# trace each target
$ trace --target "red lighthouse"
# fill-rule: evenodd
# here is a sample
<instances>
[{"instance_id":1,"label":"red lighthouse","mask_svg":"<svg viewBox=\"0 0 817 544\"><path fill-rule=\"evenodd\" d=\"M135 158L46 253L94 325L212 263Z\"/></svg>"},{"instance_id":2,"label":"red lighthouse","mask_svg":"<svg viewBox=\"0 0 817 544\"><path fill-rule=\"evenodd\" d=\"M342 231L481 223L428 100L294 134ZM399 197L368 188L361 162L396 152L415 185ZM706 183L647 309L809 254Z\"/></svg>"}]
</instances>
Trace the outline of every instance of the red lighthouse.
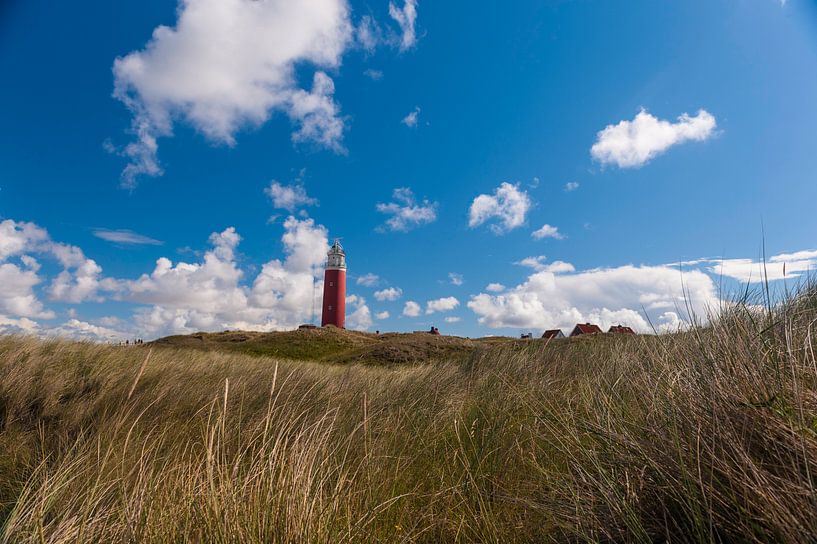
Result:
<instances>
[{"instance_id":1,"label":"red lighthouse","mask_svg":"<svg viewBox=\"0 0 817 544\"><path fill-rule=\"evenodd\" d=\"M340 244L339 240L335 240L327 255L328 256L325 271L321 326L333 325L339 328L344 328L345 320L346 274L346 267L345 252Z\"/></svg>"}]
</instances>

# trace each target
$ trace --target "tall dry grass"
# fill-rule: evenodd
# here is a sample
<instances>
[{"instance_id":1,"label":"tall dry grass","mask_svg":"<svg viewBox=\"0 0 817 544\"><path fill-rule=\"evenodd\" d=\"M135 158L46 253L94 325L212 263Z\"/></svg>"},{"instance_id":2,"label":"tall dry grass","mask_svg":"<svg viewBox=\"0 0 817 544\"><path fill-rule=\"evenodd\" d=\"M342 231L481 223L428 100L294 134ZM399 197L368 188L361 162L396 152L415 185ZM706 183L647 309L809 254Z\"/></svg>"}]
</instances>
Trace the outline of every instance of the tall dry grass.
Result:
<instances>
[{"instance_id":1,"label":"tall dry grass","mask_svg":"<svg viewBox=\"0 0 817 544\"><path fill-rule=\"evenodd\" d=\"M0 522L3 542L500 542L595 541L807 542L817 540L817 361L813 339L817 313L817 291L811 288L777 310L741 303L730 305L712 325L681 334L630 338L603 337L499 347L459 365L444 362L393 368L290 363L238 355L167 349L127 348L7 337L0 339Z\"/></svg>"}]
</instances>

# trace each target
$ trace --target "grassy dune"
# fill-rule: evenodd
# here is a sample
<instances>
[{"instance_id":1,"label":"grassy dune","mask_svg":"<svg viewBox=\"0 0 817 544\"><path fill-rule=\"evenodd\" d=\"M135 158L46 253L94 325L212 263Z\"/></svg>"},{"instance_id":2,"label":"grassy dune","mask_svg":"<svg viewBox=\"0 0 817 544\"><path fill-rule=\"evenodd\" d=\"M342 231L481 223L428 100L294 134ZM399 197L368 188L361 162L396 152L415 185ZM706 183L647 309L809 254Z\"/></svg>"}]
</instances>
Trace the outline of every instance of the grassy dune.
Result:
<instances>
[{"instance_id":1,"label":"grassy dune","mask_svg":"<svg viewBox=\"0 0 817 544\"><path fill-rule=\"evenodd\" d=\"M627 338L599 337L574 340L492 343L461 358L408 365L336 364L279 360L258 354L161 346L118 347L0 337L0 525L3 542L432 542L654 541L803 542L817 539L817 360L813 337L817 323L817 295L812 289L773 313L738 304L708 327L677 335Z\"/></svg>"},{"instance_id":2,"label":"grassy dune","mask_svg":"<svg viewBox=\"0 0 817 544\"><path fill-rule=\"evenodd\" d=\"M164 337L152 343L162 347L181 347L265 356L284 360L307 361L342 364L354 363L383 365L425 362L432 360L443 360L451 362L462 362L476 352L497 344L514 343L512 338L486 338L473 340L459 337L434 335L423 333L392 333L378 334L337 329L330 327L325 329L301 330L270 333L231 331Z\"/></svg>"}]
</instances>

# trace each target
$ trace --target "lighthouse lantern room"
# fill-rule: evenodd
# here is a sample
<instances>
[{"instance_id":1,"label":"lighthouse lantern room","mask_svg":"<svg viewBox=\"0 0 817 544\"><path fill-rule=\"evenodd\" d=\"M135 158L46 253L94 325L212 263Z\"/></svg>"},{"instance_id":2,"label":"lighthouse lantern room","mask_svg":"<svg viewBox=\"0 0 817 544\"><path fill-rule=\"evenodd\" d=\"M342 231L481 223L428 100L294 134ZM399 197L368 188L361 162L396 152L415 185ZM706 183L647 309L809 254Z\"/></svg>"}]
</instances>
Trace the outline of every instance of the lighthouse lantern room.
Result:
<instances>
[{"instance_id":1,"label":"lighthouse lantern room","mask_svg":"<svg viewBox=\"0 0 817 544\"><path fill-rule=\"evenodd\" d=\"M346 265L345 252L337 238L328 252L324 280L322 315L321 326L333 325L339 328L344 328L345 320L346 275Z\"/></svg>"}]
</instances>

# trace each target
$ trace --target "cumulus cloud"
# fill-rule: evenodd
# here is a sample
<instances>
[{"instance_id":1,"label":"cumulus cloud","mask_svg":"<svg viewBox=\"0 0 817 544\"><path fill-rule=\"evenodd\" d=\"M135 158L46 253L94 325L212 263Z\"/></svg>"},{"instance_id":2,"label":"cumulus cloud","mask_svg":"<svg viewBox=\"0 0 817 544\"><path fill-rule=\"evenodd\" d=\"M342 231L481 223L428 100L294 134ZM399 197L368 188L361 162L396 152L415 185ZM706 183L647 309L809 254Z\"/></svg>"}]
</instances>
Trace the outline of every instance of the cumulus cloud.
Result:
<instances>
[{"instance_id":1,"label":"cumulus cloud","mask_svg":"<svg viewBox=\"0 0 817 544\"><path fill-rule=\"evenodd\" d=\"M135 140L120 152L130 160L122 175L124 185L132 187L141 175L156 176L163 173L157 157L157 138L172 136L175 122L182 121L192 126L213 143L234 145L236 133L243 128L263 125L276 111L286 114L297 127L292 137L295 142L309 141L340 152L344 125L333 97L335 85L323 69L336 69L352 39L353 31L349 16L349 8L345 0L315 0L300 2L281 0L252 1L244 0L184 0L179 3L175 27L158 26L143 49L116 59L113 68L115 81L114 96L125 104L133 116L131 128ZM295 69L308 66L315 68L311 89L300 89Z\"/></svg>"},{"instance_id":2,"label":"cumulus cloud","mask_svg":"<svg viewBox=\"0 0 817 544\"><path fill-rule=\"evenodd\" d=\"M803 274L817 269L817 250L804 250L791 253L786 253L775 255L767 259L765 263L761 260L743 259L724 259L710 262L709 269L713 274L721 275L732 278L744 283L758 283L766 280L773 281L786 278L791 279L799 278Z\"/></svg>"},{"instance_id":3,"label":"cumulus cloud","mask_svg":"<svg viewBox=\"0 0 817 544\"><path fill-rule=\"evenodd\" d=\"M546 263L546 256L541 255L539 256L535 256L527 257L515 263L517 265L531 268L537 271L547 271L555 274L556 273L573 272L575 269L572 264L558 260L551 263Z\"/></svg>"},{"instance_id":4,"label":"cumulus cloud","mask_svg":"<svg viewBox=\"0 0 817 544\"><path fill-rule=\"evenodd\" d=\"M413 301L407 301L404 306L402 313L402 315L409 317L416 317L420 315L421 311L421 307L417 302Z\"/></svg>"},{"instance_id":5,"label":"cumulus cloud","mask_svg":"<svg viewBox=\"0 0 817 544\"><path fill-rule=\"evenodd\" d=\"M384 320L389 318L391 314L387 311L383 311L378 313L377 313L375 317L379 320Z\"/></svg>"},{"instance_id":6,"label":"cumulus cloud","mask_svg":"<svg viewBox=\"0 0 817 544\"><path fill-rule=\"evenodd\" d=\"M464 282L462 274L451 272L448 275L451 284L457 286L461 286Z\"/></svg>"},{"instance_id":7,"label":"cumulus cloud","mask_svg":"<svg viewBox=\"0 0 817 544\"><path fill-rule=\"evenodd\" d=\"M356 284L361 285L367 287L373 287L379 284L380 280L379 276L372 273L368 273L361 276L356 279Z\"/></svg>"},{"instance_id":8,"label":"cumulus cloud","mask_svg":"<svg viewBox=\"0 0 817 544\"><path fill-rule=\"evenodd\" d=\"M18 222L9 219L0 222L0 312L12 317L51 319L55 316L54 312L46 309L33 289L44 281L39 274L40 264L32 255L42 255L59 263L62 269L52 282L48 290L52 300L75 303L85 300L99 300L98 290L111 288L110 283L100 280L101 269L93 260L86 257L79 247L52 241L46 230L32 223Z\"/></svg>"},{"instance_id":9,"label":"cumulus cloud","mask_svg":"<svg viewBox=\"0 0 817 544\"><path fill-rule=\"evenodd\" d=\"M17 317L50 319L54 317L54 313L44 308L43 303L39 300L34 291L34 287L42 281L35 266L30 265L21 265L10 263L2 263L0 267L0 315Z\"/></svg>"},{"instance_id":10,"label":"cumulus cloud","mask_svg":"<svg viewBox=\"0 0 817 544\"><path fill-rule=\"evenodd\" d=\"M389 15L396 21L400 28L402 33L399 44L400 50L408 50L416 44L416 35L415 26L417 15L417 0L406 0L403 7L399 8L395 3L389 2Z\"/></svg>"},{"instance_id":11,"label":"cumulus cloud","mask_svg":"<svg viewBox=\"0 0 817 544\"><path fill-rule=\"evenodd\" d=\"M37 322L27 318L20 318L16 319L0 314L0 334L34 334L38 331L39 325Z\"/></svg>"},{"instance_id":12,"label":"cumulus cloud","mask_svg":"<svg viewBox=\"0 0 817 544\"><path fill-rule=\"evenodd\" d=\"M100 288L108 290L114 289L114 283L110 280L105 280L101 278L102 268L93 260L84 258L74 269L67 269L58 274L51 284L49 291L52 299L66 302L79 303L88 300L100 302L105 299L98 292Z\"/></svg>"},{"instance_id":13,"label":"cumulus cloud","mask_svg":"<svg viewBox=\"0 0 817 544\"><path fill-rule=\"evenodd\" d=\"M473 296L467 305L478 317L479 323L494 328L515 327L547 329L558 328L569 329L578 322L594 322L605 328L615 324L628 325L641 332L650 332L652 328L643 313L647 314L657 328L676 327L690 322L690 316L678 317L690 308L697 318L706 318L708 310L718 303L715 284L709 275L699 270L692 270L681 274L676 268L668 266L627 266L573 272L566 270L558 273L545 269L534 273L523 283L503 293L494 295L483 293Z\"/></svg>"},{"instance_id":14,"label":"cumulus cloud","mask_svg":"<svg viewBox=\"0 0 817 544\"><path fill-rule=\"evenodd\" d=\"M33 223L27 222L18 222L8 219L0 222L0 262L8 259L8 258L30 252L40 252L46 250L47 246L50 241L47 231Z\"/></svg>"},{"instance_id":15,"label":"cumulus cloud","mask_svg":"<svg viewBox=\"0 0 817 544\"><path fill-rule=\"evenodd\" d=\"M425 199L421 203L417 202L411 189L403 187L394 189L393 194L394 202L376 204L376 211L391 216L380 229L405 232L422 225L431 223L437 219L436 211L438 204Z\"/></svg>"},{"instance_id":16,"label":"cumulus cloud","mask_svg":"<svg viewBox=\"0 0 817 544\"><path fill-rule=\"evenodd\" d=\"M564 239L564 235L560 233L557 227L552 226L548 224L544 224L541 228L531 233L531 236L535 239L540 240L546 238L551 238L559 240Z\"/></svg>"},{"instance_id":17,"label":"cumulus cloud","mask_svg":"<svg viewBox=\"0 0 817 544\"><path fill-rule=\"evenodd\" d=\"M160 304L166 307L183 307L204 313L213 314L226 307L238 307L245 306L247 302L246 297L237 286L242 273L233 261L234 252L241 238L231 226L220 233L213 233L210 238L213 248L206 252L202 263L174 263L166 257L159 258L153 271L149 274L144 274L136 280L122 282L121 288L126 292L129 299L138 302L150 304Z\"/></svg>"},{"instance_id":18,"label":"cumulus cloud","mask_svg":"<svg viewBox=\"0 0 817 544\"><path fill-rule=\"evenodd\" d=\"M419 119L420 108L415 106L415 109L406 115L400 122L410 128L413 128L417 126Z\"/></svg>"},{"instance_id":19,"label":"cumulus cloud","mask_svg":"<svg viewBox=\"0 0 817 544\"><path fill-rule=\"evenodd\" d=\"M347 308L351 309L351 313L346 316L346 328L353 330L367 330L372 324L372 319L370 310L366 304L365 299L356 295L349 295L346 299Z\"/></svg>"},{"instance_id":20,"label":"cumulus cloud","mask_svg":"<svg viewBox=\"0 0 817 544\"><path fill-rule=\"evenodd\" d=\"M578 182L572 181L574 182L569 182L565 184L564 189L566 192L570 192L574 191L578 189L580 185Z\"/></svg>"},{"instance_id":21,"label":"cumulus cloud","mask_svg":"<svg viewBox=\"0 0 817 544\"><path fill-rule=\"evenodd\" d=\"M474 199L469 210L469 227L474 228L490 221L495 220L490 226L491 230L496 234L502 234L525 224L526 216L532 205L530 199L525 191L521 190L518 186L504 182L495 190L493 195L481 194Z\"/></svg>"},{"instance_id":22,"label":"cumulus cloud","mask_svg":"<svg viewBox=\"0 0 817 544\"><path fill-rule=\"evenodd\" d=\"M112 243L130 245L162 245L163 242L143 235L127 229L96 229L92 232L96 237Z\"/></svg>"},{"instance_id":23,"label":"cumulus cloud","mask_svg":"<svg viewBox=\"0 0 817 544\"><path fill-rule=\"evenodd\" d=\"M443 312L453 310L459 305L459 300L452 296L427 301L426 306L426 314L432 314L436 312Z\"/></svg>"},{"instance_id":24,"label":"cumulus cloud","mask_svg":"<svg viewBox=\"0 0 817 544\"><path fill-rule=\"evenodd\" d=\"M210 236L211 248L198 263L173 262L164 257L157 260L154 270L134 280L118 282L120 296L126 300L151 306L137 310L134 318L137 329L151 335L192 332L198 330L242 329L267 331L291 328L309 319L313 308L318 307L322 284L319 279L320 267L328 250L328 234L325 227L315 224L313 219L297 219L291 216L285 220L282 238L285 258L268 261L248 286L243 283L244 274L236 262L236 249L242 237L231 227ZM358 323L362 324L365 311L361 302Z\"/></svg>"},{"instance_id":25,"label":"cumulus cloud","mask_svg":"<svg viewBox=\"0 0 817 544\"><path fill-rule=\"evenodd\" d=\"M490 292L501 292L505 290L506 288L503 284L494 282L488 284L485 289Z\"/></svg>"},{"instance_id":26,"label":"cumulus cloud","mask_svg":"<svg viewBox=\"0 0 817 544\"><path fill-rule=\"evenodd\" d=\"M99 342L120 342L133 337L133 335L122 331L72 318L68 321L56 327L43 331L43 334L47 336L57 336L69 338L76 340L87 340Z\"/></svg>"},{"instance_id":27,"label":"cumulus cloud","mask_svg":"<svg viewBox=\"0 0 817 544\"><path fill-rule=\"evenodd\" d=\"M590 150L593 158L603 164L614 164L621 168L639 167L668 150L672 146L689 141L705 141L714 135L717 124L714 116L701 108L694 117L684 112L675 123L658 119L642 109L632 121L624 120L615 125L610 125L598 132L596 141Z\"/></svg>"},{"instance_id":28,"label":"cumulus cloud","mask_svg":"<svg viewBox=\"0 0 817 544\"><path fill-rule=\"evenodd\" d=\"M305 206L313 206L319 204L316 198L309 197L303 185L298 184L288 185L284 185L274 180L264 191L271 199L275 208L284 209L292 213L298 208Z\"/></svg>"},{"instance_id":29,"label":"cumulus cloud","mask_svg":"<svg viewBox=\"0 0 817 544\"><path fill-rule=\"evenodd\" d=\"M461 321L461 318L456 316L447 316L449 317L445 317L444 321L447 323L456 323Z\"/></svg>"},{"instance_id":30,"label":"cumulus cloud","mask_svg":"<svg viewBox=\"0 0 817 544\"><path fill-rule=\"evenodd\" d=\"M403 291L399 288L390 287L376 292L374 294L375 299L382 302L385 301L394 301L398 299L402 296Z\"/></svg>"}]
</instances>

